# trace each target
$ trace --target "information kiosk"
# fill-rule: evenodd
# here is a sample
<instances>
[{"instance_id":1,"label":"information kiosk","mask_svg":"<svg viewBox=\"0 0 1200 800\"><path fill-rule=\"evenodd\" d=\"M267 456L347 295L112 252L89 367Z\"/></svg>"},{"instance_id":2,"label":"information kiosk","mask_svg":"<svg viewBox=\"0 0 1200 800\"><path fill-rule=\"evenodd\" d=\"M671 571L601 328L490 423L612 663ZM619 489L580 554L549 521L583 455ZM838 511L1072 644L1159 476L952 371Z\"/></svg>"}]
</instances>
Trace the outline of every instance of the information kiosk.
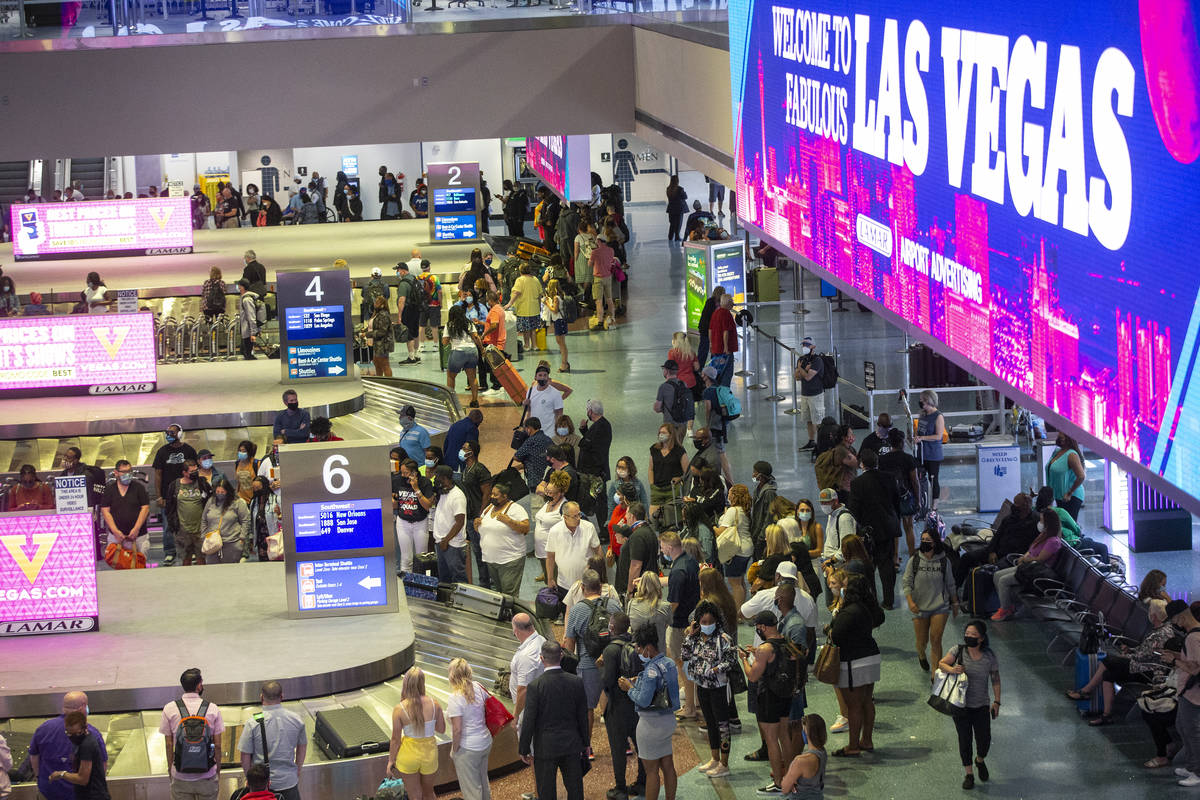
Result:
<instances>
[{"instance_id":1,"label":"information kiosk","mask_svg":"<svg viewBox=\"0 0 1200 800\"><path fill-rule=\"evenodd\" d=\"M688 330L698 334L699 320L704 304L716 286L721 286L733 297L735 305L743 305L746 301L745 244L743 240L685 242L685 305Z\"/></svg>"}]
</instances>

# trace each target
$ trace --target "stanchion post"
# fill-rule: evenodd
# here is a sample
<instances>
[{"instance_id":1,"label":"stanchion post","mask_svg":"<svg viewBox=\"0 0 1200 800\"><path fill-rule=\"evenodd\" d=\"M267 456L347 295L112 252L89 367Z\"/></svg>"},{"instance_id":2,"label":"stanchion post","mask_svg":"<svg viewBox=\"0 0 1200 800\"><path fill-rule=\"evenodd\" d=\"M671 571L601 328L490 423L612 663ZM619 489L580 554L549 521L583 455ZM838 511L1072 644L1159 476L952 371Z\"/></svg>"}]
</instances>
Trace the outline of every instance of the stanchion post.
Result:
<instances>
[{"instance_id":1,"label":"stanchion post","mask_svg":"<svg viewBox=\"0 0 1200 800\"><path fill-rule=\"evenodd\" d=\"M774 341L774 338L767 334L756 326L753 326L756 332L755 341L755 352L754 367L758 368L760 361L760 346L761 340L764 336ZM766 388L766 383L756 382L747 384L746 388L749 390L757 390ZM754 375L754 371L749 371L747 375Z\"/></svg>"},{"instance_id":2,"label":"stanchion post","mask_svg":"<svg viewBox=\"0 0 1200 800\"><path fill-rule=\"evenodd\" d=\"M784 413L793 416L799 414L800 410L798 406L797 389L798 382L795 376L798 365L796 351L789 347L792 382L792 408L786 410Z\"/></svg>"},{"instance_id":3,"label":"stanchion post","mask_svg":"<svg viewBox=\"0 0 1200 800\"><path fill-rule=\"evenodd\" d=\"M734 373L737 376L745 378L752 376L754 373L748 369L748 365L747 360L748 356L750 329L752 328L756 331L755 342L762 333L754 324L750 325L742 326L742 348L741 346L743 364L741 370Z\"/></svg>"},{"instance_id":4,"label":"stanchion post","mask_svg":"<svg viewBox=\"0 0 1200 800\"><path fill-rule=\"evenodd\" d=\"M781 342L775 341L772 350L771 394L764 399L773 402L779 402L785 398L778 393L778 379L777 356L779 347L784 347Z\"/></svg>"}]
</instances>

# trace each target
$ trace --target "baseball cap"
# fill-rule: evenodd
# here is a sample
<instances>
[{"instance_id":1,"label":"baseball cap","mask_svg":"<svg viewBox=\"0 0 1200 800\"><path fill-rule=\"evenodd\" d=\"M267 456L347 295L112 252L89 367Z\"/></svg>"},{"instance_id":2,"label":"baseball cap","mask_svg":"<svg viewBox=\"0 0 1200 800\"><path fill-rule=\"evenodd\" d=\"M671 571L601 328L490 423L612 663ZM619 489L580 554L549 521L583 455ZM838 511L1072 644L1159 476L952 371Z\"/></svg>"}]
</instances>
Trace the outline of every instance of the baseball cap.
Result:
<instances>
[{"instance_id":1,"label":"baseball cap","mask_svg":"<svg viewBox=\"0 0 1200 800\"><path fill-rule=\"evenodd\" d=\"M819 495L819 503L829 503L837 498L837 493L835 489L829 488L822 489Z\"/></svg>"},{"instance_id":2,"label":"baseball cap","mask_svg":"<svg viewBox=\"0 0 1200 800\"><path fill-rule=\"evenodd\" d=\"M793 581L798 581L798 571L795 563L788 561L782 561L777 566L775 572L775 578L776 582L785 579L789 579Z\"/></svg>"},{"instance_id":3,"label":"baseball cap","mask_svg":"<svg viewBox=\"0 0 1200 800\"><path fill-rule=\"evenodd\" d=\"M372 268L371 275L374 277L382 277L382 269L378 267Z\"/></svg>"},{"instance_id":4,"label":"baseball cap","mask_svg":"<svg viewBox=\"0 0 1200 800\"><path fill-rule=\"evenodd\" d=\"M1189 608L1187 601L1180 599L1175 599L1167 602L1165 609L1166 617L1168 620Z\"/></svg>"},{"instance_id":5,"label":"baseball cap","mask_svg":"<svg viewBox=\"0 0 1200 800\"><path fill-rule=\"evenodd\" d=\"M717 373L714 367L708 365L703 368L701 373L703 377L715 381L717 378Z\"/></svg>"},{"instance_id":6,"label":"baseball cap","mask_svg":"<svg viewBox=\"0 0 1200 800\"><path fill-rule=\"evenodd\" d=\"M753 621L755 626L763 625L772 627L777 625L778 621L776 614L768 610L759 612L755 617Z\"/></svg>"},{"instance_id":7,"label":"baseball cap","mask_svg":"<svg viewBox=\"0 0 1200 800\"><path fill-rule=\"evenodd\" d=\"M676 361L672 359L668 359L661 365L663 369L671 371L677 371L679 367Z\"/></svg>"},{"instance_id":8,"label":"baseball cap","mask_svg":"<svg viewBox=\"0 0 1200 800\"><path fill-rule=\"evenodd\" d=\"M197 459L202 458L205 456L213 456L212 450L206 449L201 449L197 454Z\"/></svg>"},{"instance_id":9,"label":"baseball cap","mask_svg":"<svg viewBox=\"0 0 1200 800\"><path fill-rule=\"evenodd\" d=\"M543 373L549 374L550 370L549 366L543 364L539 364L535 370L535 375Z\"/></svg>"},{"instance_id":10,"label":"baseball cap","mask_svg":"<svg viewBox=\"0 0 1200 800\"><path fill-rule=\"evenodd\" d=\"M811 336L807 336L802 339L801 344L810 346L814 345L814 341Z\"/></svg>"}]
</instances>

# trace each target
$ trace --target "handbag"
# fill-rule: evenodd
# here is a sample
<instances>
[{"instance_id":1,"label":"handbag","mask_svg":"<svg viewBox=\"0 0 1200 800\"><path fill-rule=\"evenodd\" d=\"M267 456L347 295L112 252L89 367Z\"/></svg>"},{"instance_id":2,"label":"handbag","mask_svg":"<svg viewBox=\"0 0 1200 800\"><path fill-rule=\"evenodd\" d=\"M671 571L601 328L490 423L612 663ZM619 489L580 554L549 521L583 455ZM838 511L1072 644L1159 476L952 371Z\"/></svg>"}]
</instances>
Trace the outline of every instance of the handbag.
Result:
<instances>
[{"instance_id":1,"label":"handbag","mask_svg":"<svg viewBox=\"0 0 1200 800\"><path fill-rule=\"evenodd\" d=\"M748 691L748 684L739 659L734 656L730 668L727 672L726 677L731 694L740 694ZM724 654L724 648L728 646L723 644L722 657Z\"/></svg>"},{"instance_id":2,"label":"handbag","mask_svg":"<svg viewBox=\"0 0 1200 800\"><path fill-rule=\"evenodd\" d=\"M219 530L215 529L204 534L201 549L202 554L207 555L212 555L220 552L223 546L223 542Z\"/></svg>"},{"instance_id":3,"label":"handbag","mask_svg":"<svg viewBox=\"0 0 1200 800\"><path fill-rule=\"evenodd\" d=\"M283 541L282 532L281 530L266 537L267 556L270 561L281 561L284 557L284 546Z\"/></svg>"},{"instance_id":4,"label":"handbag","mask_svg":"<svg viewBox=\"0 0 1200 800\"><path fill-rule=\"evenodd\" d=\"M374 800L404 800L407 796L402 778L385 777L377 789L374 796Z\"/></svg>"},{"instance_id":5,"label":"handbag","mask_svg":"<svg viewBox=\"0 0 1200 800\"><path fill-rule=\"evenodd\" d=\"M1041 595L1041 591L1036 587L1035 582L1040 579L1058 580L1058 576L1050 566L1043 562L1037 561L1029 561L1017 565L1015 576L1019 584L1026 590Z\"/></svg>"},{"instance_id":6,"label":"handbag","mask_svg":"<svg viewBox=\"0 0 1200 800\"><path fill-rule=\"evenodd\" d=\"M113 570L142 569L146 568L146 557L136 546L126 547L121 543L111 542L106 547L104 553L104 560Z\"/></svg>"},{"instance_id":7,"label":"handbag","mask_svg":"<svg viewBox=\"0 0 1200 800\"><path fill-rule=\"evenodd\" d=\"M820 682L836 686L840 680L841 668L840 647L828 641L820 648L814 667L814 675Z\"/></svg>"},{"instance_id":8,"label":"handbag","mask_svg":"<svg viewBox=\"0 0 1200 800\"><path fill-rule=\"evenodd\" d=\"M484 707L484 715L485 723L490 733L494 737L507 725L514 720L513 714L506 708L502 702L485 689L486 696Z\"/></svg>"},{"instance_id":9,"label":"handbag","mask_svg":"<svg viewBox=\"0 0 1200 800\"><path fill-rule=\"evenodd\" d=\"M968 683L968 677L965 672L960 674L946 672L939 668L935 673L928 704L936 710L944 714L956 714L965 708L966 694ZM956 663L961 663L963 647L959 645L956 656Z\"/></svg>"},{"instance_id":10,"label":"handbag","mask_svg":"<svg viewBox=\"0 0 1200 800\"><path fill-rule=\"evenodd\" d=\"M1177 690L1173 687L1164 685L1144 691L1137 697L1136 704L1143 713L1150 714L1169 714L1177 709Z\"/></svg>"}]
</instances>

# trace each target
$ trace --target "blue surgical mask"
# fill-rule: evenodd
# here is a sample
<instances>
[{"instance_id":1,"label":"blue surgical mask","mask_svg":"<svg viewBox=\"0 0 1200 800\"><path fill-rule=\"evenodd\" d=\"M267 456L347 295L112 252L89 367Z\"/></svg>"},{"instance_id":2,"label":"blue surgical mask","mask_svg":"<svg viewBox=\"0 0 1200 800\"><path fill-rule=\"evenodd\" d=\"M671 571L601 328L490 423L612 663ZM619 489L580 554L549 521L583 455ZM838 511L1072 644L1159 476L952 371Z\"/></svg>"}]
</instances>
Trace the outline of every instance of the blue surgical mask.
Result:
<instances>
[{"instance_id":1,"label":"blue surgical mask","mask_svg":"<svg viewBox=\"0 0 1200 800\"><path fill-rule=\"evenodd\" d=\"M200 461L200 466L204 469L211 469L213 465L213 460L210 458L205 458Z\"/></svg>"},{"instance_id":2,"label":"blue surgical mask","mask_svg":"<svg viewBox=\"0 0 1200 800\"><path fill-rule=\"evenodd\" d=\"M132 473L124 473L118 475L118 479L122 485L127 485L131 484L133 477Z\"/></svg>"},{"instance_id":3,"label":"blue surgical mask","mask_svg":"<svg viewBox=\"0 0 1200 800\"><path fill-rule=\"evenodd\" d=\"M177 441L177 436L170 434L166 434L165 439L167 443L173 443Z\"/></svg>"},{"instance_id":4,"label":"blue surgical mask","mask_svg":"<svg viewBox=\"0 0 1200 800\"><path fill-rule=\"evenodd\" d=\"M468 451L464 449L460 449L458 454L459 460L464 462L468 459L468 455L469 455Z\"/></svg>"},{"instance_id":5,"label":"blue surgical mask","mask_svg":"<svg viewBox=\"0 0 1200 800\"><path fill-rule=\"evenodd\" d=\"M564 436L562 437L568 436L570 432L569 428L563 427L556 428L556 433L560 436Z\"/></svg>"},{"instance_id":6,"label":"blue surgical mask","mask_svg":"<svg viewBox=\"0 0 1200 800\"><path fill-rule=\"evenodd\" d=\"M436 466L436 462L432 459L425 459L424 463L427 468L432 468Z\"/></svg>"},{"instance_id":7,"label":"blue surgical mask","mask_svg":"<svg viewBox=\"0 0 1200 800\"><path fill-rule=\"evenodd\" d=\"M642 653L638 653L638 656L642 663L644 664L648 663L651 659Z\"/></svg>"},{"instance_id":8,"label":"blue surgical mask","mask_svg":"<svg viewBox=\"0 0 1200 800\"><path fill-rule=\"evenodd\" d=\"M701 632L705 635L711 635L716 632L717 626L715 622L711 624L701 624L700 627Z\"/></svg>"},{"instance_id":9,"label":"blue surgical mask","mask_svg":"<svg viewBox=\"0 0 1200 800\"><path fill-rule=\"evenodd\" d=\"M248 459L248 453L244 451L240 451L236 454L239 461L244 461Z\"/></svg>"}]
</instances>

